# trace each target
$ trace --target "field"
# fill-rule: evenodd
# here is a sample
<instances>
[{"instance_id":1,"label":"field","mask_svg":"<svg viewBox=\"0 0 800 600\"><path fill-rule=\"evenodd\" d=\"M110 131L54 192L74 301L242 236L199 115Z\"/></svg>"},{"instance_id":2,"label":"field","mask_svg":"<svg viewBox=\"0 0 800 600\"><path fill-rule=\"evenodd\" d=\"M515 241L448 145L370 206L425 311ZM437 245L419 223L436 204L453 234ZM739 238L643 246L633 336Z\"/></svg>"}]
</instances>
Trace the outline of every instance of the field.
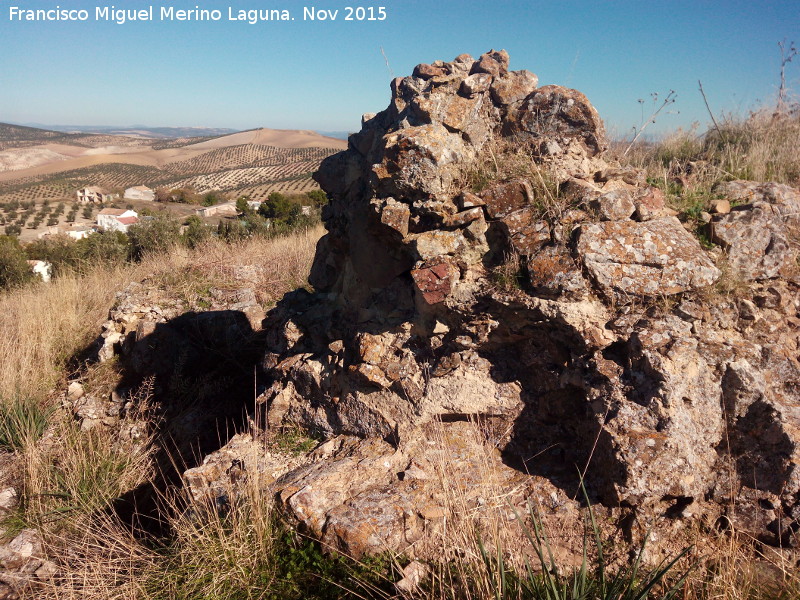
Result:
<instances>
[{"instance_id":1,"label":"field","mask_svg":"<svg viewBox=\"0 0 800 600\"><path fill-rule=\"evenodd\" d=\"M115 192L134 185L169 188L191 187L200 194L213 190L228 193L232 197L246 195L263 200L272 191L301 192L317 189L310 176L323 158L346 147L346 142L305 131L257 129L218 137L156 139L110 135L72 134L0 124L0 205L17 202L71 201L76 190L87 185L98 185Z\"/></svg>"}]
</instances>

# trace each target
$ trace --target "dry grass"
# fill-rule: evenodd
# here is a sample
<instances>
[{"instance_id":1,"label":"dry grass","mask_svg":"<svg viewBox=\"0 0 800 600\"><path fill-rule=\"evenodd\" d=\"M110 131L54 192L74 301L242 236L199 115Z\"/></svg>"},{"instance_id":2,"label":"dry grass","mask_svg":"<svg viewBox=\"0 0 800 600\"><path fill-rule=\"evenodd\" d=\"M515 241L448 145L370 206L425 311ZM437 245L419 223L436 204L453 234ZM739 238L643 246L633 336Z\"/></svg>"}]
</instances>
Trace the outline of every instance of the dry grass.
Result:
<instances>
[{"instance_id":1,"label":"dry grass","mask_svg":"<svg viewBox=\"0 0 800 600\"><path fill-rule=\"evenodd\" d=\"M617 159L624 163L644 170L649 181L663 189L675 209L682 211L708 209L712 186L717 182L736 179L779 182L800 187L800 106L794 105L779 113L769 110L759 110L744 118L731 116L718 120L717 125L701 136L695 127L689 130L681 130L657 143L639 143L628 156L623 156L619 146Z\"/></svg>"},{"instance_id":2,"label":"dry grass","mask_svg":"<svg viewBox=\"0 0 800 600\"><path fill-rule=\"evenodd\" d=\"M83 277L69 276L57 279L49 284L38 284L0 296L0 399L10 399L16 396L44 398L52 388L64 378L63 370L69 358L85 347L98 335L100 322L106 317L117 290L134 276L136 269L129 266L100 268Z\"/></svg>"},{"instance_id":3,"label":"dry grass","mask_svg":"<svg viewBox=\"0 0 800 600\"><path fill-rule=\"evenodd\" d=\"M265 304L274 303L281 295L305 282L322 228L270 240L254 238L233 246L214 240L192 251L177 246L160 255L146 256L140 264L96 268L82 275L66 274L48 285L38 284L0 296L4 317L0 324L0 396L12 409L19 398L32 398L44 409L46 433L23 437L15 446L21 465L17 485L22 503L5 525L36 528L41 532L49 558L58 562L60 570L51 587L36 590L36 598L173 598L193 589L191 597L229 597L232 589L251 597L247 590L259 582L263 591L272 556L268 546L274 534L274 519L269 502L255 489L224 514L206 509L203 517L177 509L183 504L176 498L164 513L175 515L170 522L174 537L169 560L134 535L107 510L114 500L154 476L152 426L148 422L148 389L145 385L118 425L83 430L68 410L57 407L57 394L66 384L65 367L92 342L115 299L115 293L131 282L146 278L172 295L191 295L198 285L216 285L229 288L254 287ZM86 391L105 398L119 376L112 362L80 368Z\"/></svg>"},{"instance_id":4,"label":"dry grass","mask_svg":"<svg viewBox=\"0 0 800 600\"><path fill-rule=\"evenodd\" d=\"M262 302L268 305L277 301L284 293L306 284L318 240L324 232L322 225L290 235L271 239L253 238L238 243L228 244L213 240L191 252L173 252L168 255L170 267L168 271L177 272L189 270L217 280L234 282L239 287L249 286L256 290Z\"/></svg>"},{"instance_id":5,"label":"dry grass","mask_svg":"<svg viewBox=\"0 0 800 600\"><path fill-rule=\"evenodd\" d=\"M215 240L193 251L178 247L165 254L147 257L138 265L100 266L84 275L65 275L48 284L33 285L0 296L0 400L22 396L43 399L65 380L64 369L69 359L88 346L100 331L99 326L106 318L116 293L129 283L150 276L173 286L185 286L188 295L200 279L241 287L254 287L265 304L273 303L284 293L305 283L317 242L323 231L320 226L294 235L268 240L257 238L230 245Z\"/></svg>"}]
</instances>

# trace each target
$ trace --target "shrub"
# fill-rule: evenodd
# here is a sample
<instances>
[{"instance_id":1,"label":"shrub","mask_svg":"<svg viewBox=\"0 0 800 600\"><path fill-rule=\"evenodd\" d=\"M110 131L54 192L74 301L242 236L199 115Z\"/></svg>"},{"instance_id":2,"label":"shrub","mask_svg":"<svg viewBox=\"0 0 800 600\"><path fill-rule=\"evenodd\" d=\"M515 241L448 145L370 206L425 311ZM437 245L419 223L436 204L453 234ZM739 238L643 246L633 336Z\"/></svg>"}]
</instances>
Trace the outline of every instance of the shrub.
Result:
<instances>
[{"instance_id":1,"label":"shrub","mask_svg":"<svg viewBox=\"0 0 800 600\"><path fill-rule=\"evenodd\" d=\"M31 280L33 275L26 261L26 256L17 239L9 236L0 236L0 289L7 289L21 285Z\"/></svg>"},{"instance_id":2,"label":"shrub","mask_svg":"<svg viewBox=\"0 0 800 600\"><path fill-rule=\"evenodd\" d=\"M186 229L183 235L184 242L191 248L195 248L207 240L212 236L212 229L207 225L196 215L191 215L186 222Z\"/></svg>"},{"instance_id":3,"label":"shrub","mask_svg":"<svg viewBox=\"0 0 800 600\"><path fill-rule=\"evenodd\" d=\"M78 253L82 258L84 265L91 266L101 263L120 264L127 260L129 253L129 247L128 236L122 232L114 231L105 231L94 233L77 242Z\"/></svg>"},{"instance_id":4,"label":"shrub","mask_svg":"<svg viewBox=\"0 0 800 600\"><path fill-rule=\"evenodd\" d=\"M27 255L32 259L43 260L51 263L53 276L61 276L67 273L76 271L80 269L83 258L80 248L75 240L65 235L49 236L30 243L26 246Z\"/></svg>"},{"instance_id":5,"label":"shrub","mask_svg":"<svg viewBox=\"0 0 800 600\"><path fill-rule=\"evenodd\" d=\"M325 192L321 190L313 190L306 193L306 197L310 202L312 206L322 206L328 203L328 198Z\"/></svg>"},{"instance_id":6,"label":"shrub","mask_svg":"<svg viewBox=\"0 0 800 600\"><path fill-rule=\"evenodd\" d=\"M141 260L146 254L164 252L172 246L180 242L180 224L169 216L163 215L158 215L149 220L138 223L130 227L128 233L130 244L130 257L135 260Z\"/></svg>"},{"instance_id":7,"label":"shrub","mask_svg":"<svg viewBox=\"0 0 800 600\"><path fill-rule=\"evenodd\" d=\"M263 217L285 222L289 224L302 213L301 206L284 195L278 192L274 192L269 195L267 200L261 206L258 211Z\"/></svg>"}]
</instances>

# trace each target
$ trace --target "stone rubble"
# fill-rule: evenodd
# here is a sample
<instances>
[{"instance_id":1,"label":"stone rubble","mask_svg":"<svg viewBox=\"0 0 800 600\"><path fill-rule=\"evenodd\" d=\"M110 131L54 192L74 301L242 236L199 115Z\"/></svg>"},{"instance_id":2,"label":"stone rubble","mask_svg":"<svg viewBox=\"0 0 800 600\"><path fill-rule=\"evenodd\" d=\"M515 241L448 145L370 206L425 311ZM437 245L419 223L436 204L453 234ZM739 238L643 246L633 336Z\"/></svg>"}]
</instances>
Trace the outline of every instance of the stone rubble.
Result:
<instances>
[{"instance_id":1,"label":"stone rubble","mask_svg":"<svg viewBox=\"0 0 800 600\"><path fill-rule=\"evenodd\" d=\"M328 232L319 242L310 280L315 292L289 293L267 317L268 346L263 365L274 382L263 396L271 428L300 425L334 441L347 435L347 451L283 475L270 489L287 512L325 543L355 554L389 549L419 554L433 533L420 511L438 511L433 490L431 426L454 432L470 421L492 424L489 438L499 454L491 469L504 486L524 481L549 488L544 496L577 490L576 469L584 473L593 500L641 520L725 520L775 544L796 545L800 514L800 366L797 361L798 296L795 246L785 243L797 218L797 192L786 186L732 182L719 190L734 208L716 203L709 234L727 255L727 270L683 227L659 190L644 183L641 174L606 162L603 123L583 93L553 85L538 87L538 78L528 71L510 71L507 53L492 51L475 60L468 56L416 67L412 76L394 80L388 109L364 117L361 131L350 136L349 149L325 160L315 178L332 199L323 214ZM738 303L713 290L738 276L753 282ZM767 512L735 511L737 497L750 507L772 506ZM465 466L454 480L478 479ZM522 482L517 507L530 500ZM445 447L457 464L458 444Z\"/></svg>"}]
</instances>

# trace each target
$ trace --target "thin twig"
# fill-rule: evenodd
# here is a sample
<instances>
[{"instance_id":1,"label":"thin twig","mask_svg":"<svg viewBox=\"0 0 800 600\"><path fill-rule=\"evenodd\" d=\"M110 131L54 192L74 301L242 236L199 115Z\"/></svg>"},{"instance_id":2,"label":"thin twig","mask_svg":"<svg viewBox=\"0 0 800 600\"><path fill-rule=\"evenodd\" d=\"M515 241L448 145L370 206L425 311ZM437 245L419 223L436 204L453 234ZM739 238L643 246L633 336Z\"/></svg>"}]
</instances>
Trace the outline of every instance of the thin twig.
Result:
<instances>
[{"instance_id":1,"label":"thin twig","mask_svg":"<svg viewBox=\"0 0 800 600\"><path fill-rule=\"evenodd\" d=\"M655 123L656 118L665 107L675 102L675 96L676 94L674 90L670 90L670 91L662 103L650 116L647 122L643 124L631 141L629 145L623 153L623 157L626 156L636 143L639 138L650 124ZM657 97L657 94L653 94L654 102Z\"/></svg>"},{"instance_id":2,"label":"thin twig","mask_svg":"<svg viewBox=\"0 0 800 600\"><path fill-rule=\"evenodd\" d=\"M384 50L383 46L380 46L380 50L383 57L391 78L394 79L395 77L394 73L390 66L388 58Z\"/></svg>"},{"instance_id":3,"label":"thin twig","mask_svg":"<svg viewBox=\"0 0 800 600\"><path fill-rule=\"evenodd\" d=\"M714 126L721 139L723 143L726 143L726 139L719 126L711 110L705 94L703 88L702 84L700 80L698 80L699 90L703 98L706 108Z\"/></svg>"}]
</instances>

